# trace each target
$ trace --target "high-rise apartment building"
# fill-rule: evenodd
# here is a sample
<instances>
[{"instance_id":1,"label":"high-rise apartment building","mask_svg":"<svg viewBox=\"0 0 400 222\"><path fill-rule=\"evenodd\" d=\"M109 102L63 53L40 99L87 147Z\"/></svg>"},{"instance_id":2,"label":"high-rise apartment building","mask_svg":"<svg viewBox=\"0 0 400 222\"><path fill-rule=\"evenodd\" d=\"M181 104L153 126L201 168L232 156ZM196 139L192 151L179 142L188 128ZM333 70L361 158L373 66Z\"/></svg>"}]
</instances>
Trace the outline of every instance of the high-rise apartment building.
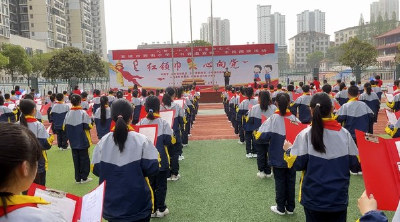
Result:
<instances>
[{"instance_id":1,"label":"high-rise apartment building","mask_svg":"<svg viewBox=\"0 0 400 222\"><path fill-rule=\"evenodd\" d=\"M9 1L10 19L10 28L11 34L40 41L45 42L49 48L64 48L67 44L67 39L65 7L64 0L11 0Z\"/></svg>"},{"instance_id":2,"label":"high-rise apartment building","mask_svg":"<svg viewBox=\"0 0 400 222\"><path fill-rule=\"evenodd\" d=\"M325 33L325 12L319 11L321 10L317 10L311 11L307 10L297 15L297 33L308 32L312 31L321 33Z\"/></svg>"},{"instance_id":3,"label":"high-rise apartment building","mask_svg":"<svg viewBox=\"0 0 400 222\"><path fill-rule=\"evenodd\" d=\"M378 19L379 15L381 15L383 20L385 20L387 15L387 19L392 19L394 15L397 21L399 20L399 0L379 0L379 1L371 3L370 8L370 22L374 22Z\"/></svg>"},{"instance_id":4,"label":"high-rise apartment building","mask_svg":"<svg viewBox=\"0 0 400 222\"><path fill-rule=\"evenodd\" d=\"M277 12L271 14L271 5L257 5L257 13L258 35L258 44L272 43L276 43L280 46L286 45L285 20L285 16Z\"/></svg>"},{"instance_id":5,"label":"high-rise apartment building","mask_svg":"<svg viewBox=\"0 0 400 222\"><path fill-rule=\"evenodd\" d=\"M93 51L100 55L103 59L103 60L107 60L107 51L106 32L105 17L104 0L92 0L91 3L92 18L93 38Z\"/></svg>"},{"instance_id":6,"label":"high-rise apartment building","mask_svg":"<svg viewBox=\"0 0 400 222\"><path fill-rule=\"evenodd\" d=\"M90 0L67 0L66 9L67 7L68 34L68 38L69 46L75 47L81 49L84 53L89 53L93 52L93 40L92 25L91 4Z\"/></svg>"},{"instance_id":7,"label":"high-rise apartment building","mask_svg":"<svg viewBox=\"0 0 400 222\"><path fill-rule=\"evenodd\" d=\"M230 45L230 23L228 19L224 19L222 20L218 17L214 17L213 20L213 24L211 24L211 18L208 18L208 22L201 25L200 34L200 39L208 42L211 43L213 38L213 44L216 45ZM213 25L213 31L211 31L212 27Z\"/></svg>"}]
</instances>

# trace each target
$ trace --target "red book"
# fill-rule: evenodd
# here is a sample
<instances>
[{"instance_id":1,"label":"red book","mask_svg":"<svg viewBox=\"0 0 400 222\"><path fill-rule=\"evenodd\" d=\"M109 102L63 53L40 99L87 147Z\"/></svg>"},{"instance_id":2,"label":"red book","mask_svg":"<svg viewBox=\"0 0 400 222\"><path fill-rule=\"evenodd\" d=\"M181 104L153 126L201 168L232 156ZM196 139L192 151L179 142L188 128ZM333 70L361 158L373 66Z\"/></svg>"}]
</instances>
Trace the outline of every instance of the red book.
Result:
<instances>
[{"instance_id":1,"label":"red book","mask_svg":"<svg viewBox=\"0 0 400 222\"><path fill-rule=\"evenodd\" d=\"M303 130L309 126L307 124L303 124L299 122L294 122L287 118L284 118L285 123L286 135L286 140L293 144L298 134Z\"/></svg>"},{"instance_id":2,"label":"red book","mask_svg":"<svg viewBox=\"0 0 400 222\"><path fill-rule=\"evenodd\" d=\"M295 101L301 96L303 95L300 93L293 93L293 101Z\"/></svg>"},{"instance_id":3,"label":"red book","mask_svg":"<svg viewBox=\"0 0 400 222\"><path fill-rule=\"evenodd\" d=\"M40 113L43 115L47 115L47 112L51 105L51 103L49 103L47 104L42 106L40 110Z\"/></svg>"},{"instance_id":4,"label":"red book","mask_svg":"<svg viewBox=\"0 0 400 222\"><path fill-rule=\"evenodd\" d=\"M341 107L339 103L335 101L334 104L336 110L339 110Z\"/></svg>"},{"instance_id":5,"label":"red book","mask_svg":"<svg viewBox=\"0 0 400 222\"><path fill-rule=\"evenodd\" d=\"M146 112L144 104L143 106L142 104L139 117L139 121L147 116L147 112Z\"/></svg>"},{"instance_id":6,"label":"red book","mask_svg":"<svg viewBox=\"0 0 400 222\"><path fill-rule=\"evenodd\" d=\"M363 132L356 130L356 136L360 159L363 172L363 177L368 197L372 193L378 204L378 209L381 210L396 211L400 198L400 166L399 168L400 160L399 154L400 146L400 138L392 139L388 139L366 134Z\"/></svg>"}]
</instances>

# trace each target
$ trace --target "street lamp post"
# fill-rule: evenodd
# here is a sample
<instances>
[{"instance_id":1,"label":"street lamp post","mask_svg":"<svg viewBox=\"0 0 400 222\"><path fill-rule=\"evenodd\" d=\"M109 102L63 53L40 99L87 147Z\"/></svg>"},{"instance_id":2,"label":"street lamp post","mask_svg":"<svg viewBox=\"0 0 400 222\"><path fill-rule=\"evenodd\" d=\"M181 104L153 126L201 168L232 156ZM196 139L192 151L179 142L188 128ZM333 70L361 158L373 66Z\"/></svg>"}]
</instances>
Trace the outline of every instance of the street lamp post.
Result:
<instances>
[{"instance_id":1,"label":"street lamp post","mask_svg":"<svg viewBox=\"0 0 400 222\"><path fill-rule=\"evenodd\" d=\"M173 34L172 13L172 0L170 0L170 25L171 41L171 55L172 67L172 71L173 85L175 88L175 75L174 71L175 73L174 64L174 49Z\"/></svg>"},{"instance_id":2,"label":"street lamp post","mask_svg":"<svg viewBox=\"0 0 400 222\"><path fill-rule=\"evenodd\" d=\"M214 64L214 32L213 25L214 27L213 12L213 0L211 0L211 38L212 54L212 83L214 87L215 81Z\"/></svg>"}]
</instances>

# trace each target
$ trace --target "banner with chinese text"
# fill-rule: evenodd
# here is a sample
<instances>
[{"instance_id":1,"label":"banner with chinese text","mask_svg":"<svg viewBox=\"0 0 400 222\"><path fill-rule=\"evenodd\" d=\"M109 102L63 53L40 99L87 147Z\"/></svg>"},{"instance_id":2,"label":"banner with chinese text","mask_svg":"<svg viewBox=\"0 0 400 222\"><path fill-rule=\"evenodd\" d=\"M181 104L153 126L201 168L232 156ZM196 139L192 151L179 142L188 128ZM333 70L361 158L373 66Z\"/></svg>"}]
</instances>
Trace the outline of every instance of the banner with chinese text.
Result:
<instances>
[{"instance_id":1,"label":"banner with chinese text","mask_svg":"<svg viewBox=\"0 0 400 222\"><path fill-rule=\"evenodd\" d=\"M212 65L212 47L194 47L193 52L193 60L192 62L191 48L174 48L174 56L173 60L175 76L172 75L172 65L171 48L135 50L115 50L109 52L110 83L110 87L119 89L131 87L135 84L141 87L150 88L163 88L169 86L177 86L190 84L194 81L200 86L224 85L224 73L227 67L231 75L229 84L234 85L241 85L252 83L256 77L260 83L265 83L265 76L269 76L273 84L277 84L278 78L278 61L277 46L274 44L255 44L251 45L219 46L214 46L214 69L215 77L213 83Z\"/></svg>"}]
</instances>

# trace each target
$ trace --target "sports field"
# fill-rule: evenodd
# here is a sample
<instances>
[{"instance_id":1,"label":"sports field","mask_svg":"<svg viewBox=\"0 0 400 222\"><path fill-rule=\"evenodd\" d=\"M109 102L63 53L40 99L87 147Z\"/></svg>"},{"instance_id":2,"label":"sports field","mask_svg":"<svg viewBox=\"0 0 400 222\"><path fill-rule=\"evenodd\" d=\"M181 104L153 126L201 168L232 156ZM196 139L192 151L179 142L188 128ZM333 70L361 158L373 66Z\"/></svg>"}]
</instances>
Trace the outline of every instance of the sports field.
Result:
<instances>
[{"instance_id":1,"label":"sports field","mask_svg":"<svg viewBox=\"0 0 400 222\"><path fill-rule=\"evenodd\" d=\"M168 182L168 188L167 203L170 213L167 217L160 219L152 219L152 221L291 221L305 221L302 205L297 202L294 215L279 216L270 211L270 206L275 204L274 180L271 178L262 180L256 177L257 170L256 159L246 159L244 145L237 144L238 140L234 135L226 118L223 114L222 106L218 104L206 105L201 104L199 114L192 132L193 136L184 151L185 160L181 161L181 180ZM55 147L48 151L49 169L47 176L47 186L53 188L66 191L78 195L83 195L95 187L99 179L92 175L94 181L87 184L75 184L74 179L72 156L70 151L60 151ZM360 216L357 206L357 200L364 190L363 176L351 176L350 197L348 212L348 221L356 221ZM296 195L298 195L300 174L297 176ZM385 212L391 221L393 212ZM94 147L89 150L92 152Z\"/></svg>"}]
</instances>

